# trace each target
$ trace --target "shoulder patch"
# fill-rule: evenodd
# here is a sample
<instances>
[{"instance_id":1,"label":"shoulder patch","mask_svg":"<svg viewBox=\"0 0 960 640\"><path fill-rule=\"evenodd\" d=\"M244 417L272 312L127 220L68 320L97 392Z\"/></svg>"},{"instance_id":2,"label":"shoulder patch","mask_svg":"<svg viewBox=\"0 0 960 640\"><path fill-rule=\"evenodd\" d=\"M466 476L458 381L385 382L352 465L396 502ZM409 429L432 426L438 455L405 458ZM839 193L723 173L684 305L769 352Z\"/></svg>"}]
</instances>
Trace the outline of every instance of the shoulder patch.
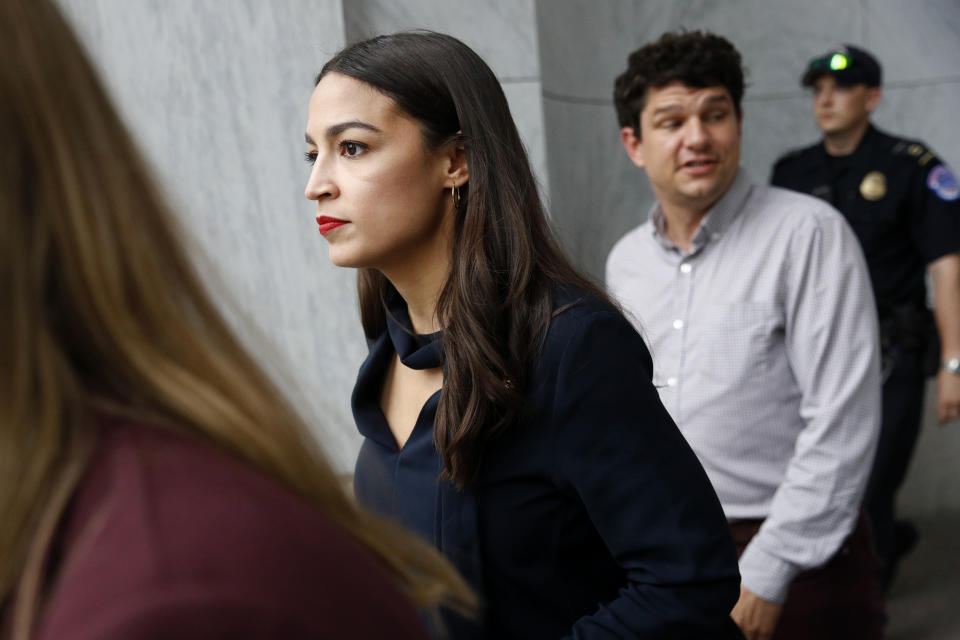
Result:
<instances>
[{"instance_id":1,"label":"shoulder patch","mask_svg":"<svg viewBox=\"0 0 960 640\"><path fill-rule=\"evenodd\" d=\"M941 200L948 201L953 201L960 198L960 186L955 176L949 168L943 164L939 164L929 171L927 179L927 185Z\"/></svg>"}]
</instances>

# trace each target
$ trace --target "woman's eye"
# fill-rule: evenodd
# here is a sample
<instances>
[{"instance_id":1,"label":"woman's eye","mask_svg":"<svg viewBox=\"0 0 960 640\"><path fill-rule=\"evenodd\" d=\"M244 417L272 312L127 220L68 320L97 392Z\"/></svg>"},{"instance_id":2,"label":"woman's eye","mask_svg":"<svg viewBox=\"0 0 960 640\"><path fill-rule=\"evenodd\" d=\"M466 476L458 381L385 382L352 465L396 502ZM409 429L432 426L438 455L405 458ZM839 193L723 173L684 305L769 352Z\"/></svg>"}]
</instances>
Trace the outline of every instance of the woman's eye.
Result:
<instances>
[{"instance_id":1,"label":"woman's eye","mask_svg":"<svg viewBox=\"0 0 960 640\"><path fill-rule=\"evenodd\" d=\"M304 157L307 163L311 165L315 164L317 158L317 154L315 151L305 152Z\"/></svg>"},{"instance_id":2,"label":"woman's eye","mask_svg":"<svg viewBox=\"0 0 960 640\"><path fill-rule=\"evenodd\" d=\"M365 145L352 141L344 141L340 143L341 154L347 157L354 157L363 153L366 149Z\"/></svg>"}]
</instances>

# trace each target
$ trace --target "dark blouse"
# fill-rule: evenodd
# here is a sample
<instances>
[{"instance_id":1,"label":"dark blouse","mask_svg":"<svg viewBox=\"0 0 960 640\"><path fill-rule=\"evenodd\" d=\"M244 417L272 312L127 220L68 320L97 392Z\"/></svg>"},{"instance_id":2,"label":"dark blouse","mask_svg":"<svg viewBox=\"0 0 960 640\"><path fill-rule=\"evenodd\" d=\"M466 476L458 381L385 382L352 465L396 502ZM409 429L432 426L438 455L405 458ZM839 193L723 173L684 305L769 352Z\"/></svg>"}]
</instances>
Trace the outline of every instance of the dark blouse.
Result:
<instances>
[{"instance_id":1,"label":"dark blouse","mask_svg":"<svg viewBox=\"0 0 960 640\"><path fill-rule=\"evenodd\" d=\"M185 437L124 420L105 420L96 452L76 492L53 547L57 570L52 595L43 612L35 640L236 640L272 638L322 640L390 639L426 640L427 636L410 602L401 594L390 573L364 548L318 509L249 465L211 446Z\"/></svg>"},{"instance_id":2,"label":"dark blouse","mask_svg":"<svg viewBox=\"0 0 960 640\"><path fill-rule=\"evenodd\" d=\"M561 292L555 301L556 308L575 302L552 319L521 419L509 431L488 445L478 480L462 492L438 478L441 462L432 442L433 422L441 391L427 400L407 444L399 450L378 403L389 360L396 351L407 366L425 368L440 365L439 335L411 336L405 306L392 304L388 330L375 341L360 372L353 396L354 416L365 439L357 464L355 483L358 498L368 506L413 528L443 551L482 594L486 607L479 630L453 625L455 640L471 637L506 639L701 638L741 638L728 614L739 596L737 559L726 520L705 473L660 402L651 381L652 361L642 339L622 314L587 294Z\"/></svg>"}]
</instances>

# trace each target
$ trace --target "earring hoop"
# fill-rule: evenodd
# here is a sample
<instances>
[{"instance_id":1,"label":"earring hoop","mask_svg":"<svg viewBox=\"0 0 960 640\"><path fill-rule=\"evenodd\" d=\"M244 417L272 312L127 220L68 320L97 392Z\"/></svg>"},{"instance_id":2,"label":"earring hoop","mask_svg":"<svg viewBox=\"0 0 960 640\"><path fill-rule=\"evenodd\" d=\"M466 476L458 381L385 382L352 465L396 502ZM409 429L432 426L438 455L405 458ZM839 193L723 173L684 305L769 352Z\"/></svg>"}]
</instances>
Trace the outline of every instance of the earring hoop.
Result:
<instances>
[{"instance_id":1,"label":"earring hoop","mask_svg":"<svg viewBox=\"0 0 960 640\"><path fill-rule=\"evenodd\" d=\"M452 184L451 189L451 195L455 209L459 209L461 199L460 195L459 188Z\"/></svg>"}]
</instances>

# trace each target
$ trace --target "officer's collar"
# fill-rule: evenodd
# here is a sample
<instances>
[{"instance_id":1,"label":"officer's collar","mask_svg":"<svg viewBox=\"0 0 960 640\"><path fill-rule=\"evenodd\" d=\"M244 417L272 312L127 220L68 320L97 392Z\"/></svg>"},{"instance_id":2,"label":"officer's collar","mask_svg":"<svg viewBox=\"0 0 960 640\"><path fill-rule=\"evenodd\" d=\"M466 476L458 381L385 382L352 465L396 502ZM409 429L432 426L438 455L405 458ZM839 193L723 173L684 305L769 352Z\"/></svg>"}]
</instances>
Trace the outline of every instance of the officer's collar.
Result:
<instances>
[{"instance_id":1,"label":"officer's collar","mask_svg":"<svg viewBox=\"0 0 960 640\"><path fill-rule=\"evenodd\" d=\"M840 162L852 159L860 155L871 148L873 142L877 135L877 129L868 121L867 127L864 133L853 152L847 155L839 156L835 156L828 154L822 139L818 148L824 157L831 160Z\"/></svg>"},{"instance_id":2,"label":"officer's collar","mask_svg":"<svg viewBox=\"0 0 960 640\"><path fill-rule=\"evenodd\" d=\"M870 150L873 146L873 142L877 139L877 131L873 125L868 122L867 128L857 147L852 155L858 155Z\"/></svg>"}]
</instances>

